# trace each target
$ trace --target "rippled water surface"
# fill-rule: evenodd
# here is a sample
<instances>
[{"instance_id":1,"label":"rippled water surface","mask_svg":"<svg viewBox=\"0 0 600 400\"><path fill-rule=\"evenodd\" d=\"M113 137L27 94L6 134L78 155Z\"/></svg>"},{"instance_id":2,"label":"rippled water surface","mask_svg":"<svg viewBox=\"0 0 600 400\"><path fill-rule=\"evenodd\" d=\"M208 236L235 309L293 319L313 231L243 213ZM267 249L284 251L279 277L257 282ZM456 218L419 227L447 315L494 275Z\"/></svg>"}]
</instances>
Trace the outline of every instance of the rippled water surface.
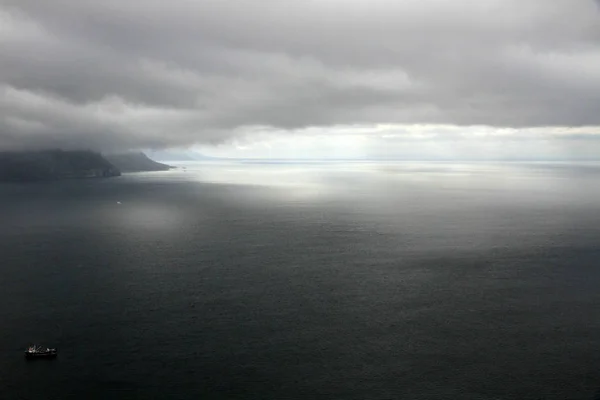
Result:
<instances>
[{"instance_id":1,"label":"rippled water surface","mask_svg":"<svg viewBox=\"0 0 600 400\"><path fill-rule=\"evenodd\" d=\"M591 164L308 163L304 164L196 163L169 172L132 174L112 179L0 185L0 394L8 399L591 399L600 385L600 166ZM22 351L30 341L59 347L59 358L53 361L24 362Z\"/></svg>"}]
</instances>

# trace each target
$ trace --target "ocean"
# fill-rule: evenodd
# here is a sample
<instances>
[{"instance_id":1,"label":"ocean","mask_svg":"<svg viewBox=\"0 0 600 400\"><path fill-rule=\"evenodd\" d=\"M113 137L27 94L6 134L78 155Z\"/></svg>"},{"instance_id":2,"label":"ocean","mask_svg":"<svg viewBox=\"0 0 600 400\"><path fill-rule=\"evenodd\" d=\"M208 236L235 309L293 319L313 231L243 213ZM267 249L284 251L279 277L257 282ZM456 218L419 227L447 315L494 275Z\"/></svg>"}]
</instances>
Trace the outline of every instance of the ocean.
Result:
<instances>
[{"instance_id":1,"label":"ocean","mask_svg":"<svg viewBox=\"0 0 600 400\"><path fill-rule=\"evenodd\" d=\"M595 399L600 386L600 163L517 163L311 162L301 163L202 162L177 164L180 168L165 172L127 174L119 178L0 185L0 398L9 399ZM57 360L24 361L23 350L32 342L59 348Z\"/></svg>"}]
</instances>

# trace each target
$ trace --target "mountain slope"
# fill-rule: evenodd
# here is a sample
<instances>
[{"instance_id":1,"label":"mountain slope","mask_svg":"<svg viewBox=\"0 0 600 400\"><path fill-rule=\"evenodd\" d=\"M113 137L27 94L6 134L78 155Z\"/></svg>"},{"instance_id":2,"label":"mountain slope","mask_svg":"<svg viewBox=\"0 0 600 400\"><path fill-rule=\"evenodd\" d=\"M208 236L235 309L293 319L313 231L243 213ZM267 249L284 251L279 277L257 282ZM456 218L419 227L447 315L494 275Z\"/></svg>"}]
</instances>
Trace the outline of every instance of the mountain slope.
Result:
<instances>
[{"instance_id":1,"label":"mountain slope","mask_svg":"<svg viewBox=\"0 0 600 400\"><path fill-rule=\"evenodd\" d=\"M91 151L75 151L47 150L45 151L21 152L0 152L0 181L31 181L65 179L82 178L94 178L119 176L121 171L99 154Z\"/></svg>"},{"instance_id":2,"label":"mountain slope","mask_svg":"<svg viewBox=\"0 0 600 400\"><path fill-rule=\"evenodd\" d=\"M103 156L112 164L117 167L120 171L125 172L159 171L165 171L171 169L171 166L157 162L149 158L144 153L139 152L139 153L108 154Z\"/></svg>"}]
</instances>

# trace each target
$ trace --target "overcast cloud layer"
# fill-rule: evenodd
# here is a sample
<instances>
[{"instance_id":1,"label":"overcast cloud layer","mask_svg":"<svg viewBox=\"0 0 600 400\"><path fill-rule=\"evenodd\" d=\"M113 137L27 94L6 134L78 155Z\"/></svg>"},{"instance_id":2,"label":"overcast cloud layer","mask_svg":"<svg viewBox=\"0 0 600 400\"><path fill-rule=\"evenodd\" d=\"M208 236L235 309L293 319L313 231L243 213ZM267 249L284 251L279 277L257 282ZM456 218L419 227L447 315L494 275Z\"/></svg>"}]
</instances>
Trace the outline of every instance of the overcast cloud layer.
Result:
<instances>
[{"instance_id":1,"label":"overcast cloud layer","mask_svg":"<svg viewBox=\"0 0 600 400\"><path fill-rule=\"evenodd\" d=\"M237 140L258 129L282 136L310 128L334 136L343 126L360 126L366 135L371 125L392 124L397 136L415 124L461 127L479 124L499 128L545 128L554 133L565 127L581 127L574 135L599 133L600 117L600 4L592 0L130 0L0 0L0 149L59 147L107 150L184 146Z\"/></svg>"}]
</instances>

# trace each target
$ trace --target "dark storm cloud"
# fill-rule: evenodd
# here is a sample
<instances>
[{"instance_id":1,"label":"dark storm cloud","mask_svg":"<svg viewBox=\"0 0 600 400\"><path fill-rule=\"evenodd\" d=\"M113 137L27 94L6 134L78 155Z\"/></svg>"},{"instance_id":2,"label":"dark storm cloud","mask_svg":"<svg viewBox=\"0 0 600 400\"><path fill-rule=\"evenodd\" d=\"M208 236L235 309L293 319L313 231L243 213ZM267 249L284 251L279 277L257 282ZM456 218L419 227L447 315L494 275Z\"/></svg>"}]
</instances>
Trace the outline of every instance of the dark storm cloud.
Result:
<instances>
[{"instance_id":1,"label":"dark storm cloud","mask_svg":"<svg viewBox=\"0 0 600 400\"><path fill-rule=\"evenodd\" d=\"M600 15L596 0L455 0L319 0L295 1L171 0L90 1L82 0L0 0L0 147L88 147L102 149L173 146L220 142L250 126L274 127L280 132L304 127L378 123L420 123L467 125L482 124L501 127L600 125Z\"/></svg>"}]
</instances>

